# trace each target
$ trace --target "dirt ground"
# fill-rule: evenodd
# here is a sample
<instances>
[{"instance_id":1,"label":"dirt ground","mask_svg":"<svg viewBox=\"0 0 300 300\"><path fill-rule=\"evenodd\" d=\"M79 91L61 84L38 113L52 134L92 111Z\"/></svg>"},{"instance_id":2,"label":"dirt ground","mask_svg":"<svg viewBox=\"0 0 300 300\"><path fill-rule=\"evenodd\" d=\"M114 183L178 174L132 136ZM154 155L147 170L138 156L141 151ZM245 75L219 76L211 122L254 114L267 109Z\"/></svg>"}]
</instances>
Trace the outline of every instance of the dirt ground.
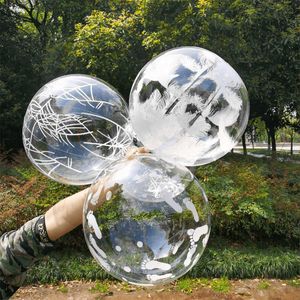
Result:
<instances>
[{"instance_id":1,"label":"dirt ground","mask_svg":"<svg viewBox=\"0 0 300 300\"><path fill-rule=\"evenodd\" d=\"M74 281L62 283L61 285L53 285L27 286L20 288L16 294L11 299L38 300L36 299L51 300L61 300L65 299L70 300L87 300L91 299L98 300L132 300L134 299L149 300L231 300L300 300L300 287L292 286L283 281L277 280L270 280L264 281L265 286L262 287L261 280L256 279L252 280L244 280L230 281L230 292L219 292L213 291L210 287L196 286L191 293L185 293L179 290L177 286L171 285L163 286L149 289L126 285L112 282L109 286L107 291L103 292L95 289L95 282L86 282Z\"/></svg>"}]
</instances>

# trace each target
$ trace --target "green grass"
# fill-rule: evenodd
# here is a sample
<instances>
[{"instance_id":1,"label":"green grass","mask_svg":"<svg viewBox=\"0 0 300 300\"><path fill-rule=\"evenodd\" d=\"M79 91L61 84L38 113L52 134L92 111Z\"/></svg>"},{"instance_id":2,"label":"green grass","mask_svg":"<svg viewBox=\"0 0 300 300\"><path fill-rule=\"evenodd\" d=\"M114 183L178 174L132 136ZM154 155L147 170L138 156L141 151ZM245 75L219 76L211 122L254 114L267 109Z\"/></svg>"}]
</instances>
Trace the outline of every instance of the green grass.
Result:
<instances>
[{"instance_id":1,"label":"green grass","mask_svg":"<svg viewBox=\"0 0 300 300\"><path fill-rule=\"evenodd\" d=\"M142 289L142 287L138 286L134 286L124 281L122 282L121 283L121 290L127 293L130 292L132 292L136 290Z\"/></svg>"},{"instance_id":2,"label":"green grass","mask_svg":"<svg viewBox=\"0 0 300 300\"><path fill-rule=\"evenodd\" d=\"M191 294L195 289L205 287L210 287L214 290L218 292L223 291L223 289L226 293L227 289L226 287L229 283L229 281L225 278L216 279L200 278L189 278L187 273L183 278L180 278L176 283L176 290L180 291L186 294Z\"/></svg>"},{"instance_id":3,"label":"green grass","mask_svg":"<svg viewBox=\"0 0 300 300\"><path fill-rule=\"evenodd\" d=\"M230 290L230 282L227 277L222 277L220 278L219 278L212 280L211 285L211 289L216 292L225 293L229 292Z\"/></svg>"},{"instance_id":4,"label":"green grass","mask_svg":"<svg viewBox=\"0 0 300 300\"><path fill-rule=\"evenodd\" d=\"M63 284L59 286L57 290L63 293L68 293L68 288Z\"/></svg>"},{"instance_id":5,"label":"green grass","mask_svg":"<svg viewBox=\"0 0 300 300\"><path fill-rule=\"evenodd\" d=\"M107 281L105 281L101 282L97 281L94 286L90 289L90 291L95 293L96 292L103 293L105 294L109 292L110 287L110 283Z\"/></svg>"},{"instance_id":6,"label":"green grass","mask_svg":"<svg viewBox=\"0 0 300 300\"><path fill-rule=\"evenodd\" d=\"M260 281L258 285L258 289L262 290L267 289L270 287L270 283L264 280L263 280L261 281Z\"/></svg>"},{"instance_id":7,"label":"green grass","mask_svg":"<svg viewBox=\"0 0 300 300\"><path fill-rule=\"evenodd\" d=\"M191 294L196 286L197 286L197 281L189 278L185 278L178 280L178 281L176 285L176 289L179 291L183 292L187 294Z\"/></svg>"},{"instance_id":8,"label":"green grass","mask_svg":"<svg viewBox=\"0 0 300 300\"><path fill-rule=\"evenodd\" d=\"M295 279L288 280L287 283L292 286L295 287L296 287L300 288L300 278L293 278Z\"/></svg>"},{"instance_id":9,"label":"green grass","mask_svg":"<svg viewBox=\"0 0 300 300\"><path fill-rule=\"evenodd\" d=\"M260 159L249 156L245 157L235 154L229 154L223 159L194 169L196 175L199 179L207 194L212 208L212 235L207 248L199 262L188 274L188 278L218 278L225 277L229 279L236 278L278 278L285 279L294 278L300 275L300 253L299 249L300 237L300 165L290 162L280 162L267 159ZM50 206L67 196L77 191L78 187L65 186L54 182L42 175L30 165L11 168L1 166L0 171L0 233L17 228L35 216L42 213ZM55 252L35 266L28 273L27 283L56 283L68 280L103 280L110 277L97 264L87 252L87 248L82 236L82 231L80 227L76 232L66 236L57 243L63 250ZM188 293L194 281L178 283L179 288ZM234 242L222 241L216 236L225 236ZM107 212L113 215L114 209ZM143 218L149 217L143 214Z\"/></svg>"},{"instance_id":10,"label":"green grass","mask_svg":"<svg viewBox=\"0 0 300 300\"><path fill-rule=\"evenodd\" d=\"M186 278L217 278L226 277L229 279L262 278L275 278L286 279L298 277L300 273L300 255L299 251L280 247L268 247L258 248L254 245L240 246L239 247L222 244L212 243L206 250L196 266L187 274ZM42 284L49 283L55 283L72 280L98 280L111 279L111 276L101 269L88 252L80 252L73 249L65 249L62 251L56 251L49 256L41 260L41 262L28 271L27 283L38 283ZM179 281L179 285L180 289L189 291L189 282Z\"/></svg>"}]
</instances>

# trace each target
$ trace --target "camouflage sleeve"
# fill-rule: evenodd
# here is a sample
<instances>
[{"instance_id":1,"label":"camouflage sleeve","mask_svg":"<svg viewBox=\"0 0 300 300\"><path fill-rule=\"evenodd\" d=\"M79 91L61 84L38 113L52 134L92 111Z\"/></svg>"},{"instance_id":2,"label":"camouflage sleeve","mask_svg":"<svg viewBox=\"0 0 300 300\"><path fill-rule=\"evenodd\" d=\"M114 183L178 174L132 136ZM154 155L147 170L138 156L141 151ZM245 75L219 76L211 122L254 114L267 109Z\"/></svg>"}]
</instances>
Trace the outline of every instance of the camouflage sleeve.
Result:
<instances>
[{"instance_id":1,"label":"camouflage sleeve","mask_svg":"<svg viewBox=\"0 0 300 300\"><path fill-rule=\"evenodd\" d=\"M22 284L25 278L26 272L30 266L31 266L41 257L49 252L53 247L53 245L49 239L45 227L44 216L39 216L25 223L20 229L3 234L0 238L0 299L8 299Z\"/></svg>"}]
</instances>

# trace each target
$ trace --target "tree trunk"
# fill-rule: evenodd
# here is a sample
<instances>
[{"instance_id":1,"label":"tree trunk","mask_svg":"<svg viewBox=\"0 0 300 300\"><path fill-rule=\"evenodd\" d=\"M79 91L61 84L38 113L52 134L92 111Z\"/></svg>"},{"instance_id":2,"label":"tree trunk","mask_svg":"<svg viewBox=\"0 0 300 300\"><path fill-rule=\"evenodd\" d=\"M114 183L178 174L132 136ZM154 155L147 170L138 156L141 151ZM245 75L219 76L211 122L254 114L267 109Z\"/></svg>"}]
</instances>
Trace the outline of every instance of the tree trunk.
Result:
<instances>
[{"instance_id":1,"label":"tree trunk","mask_svg":"<svg viewBox=\"0 0 300 300\"><path fill-rule=\"evenodd\" d=\"M290 155L293 156L293 144L294 132L293 129L291 133L290 148Z\"/></svg>"},{"instance_id":2,"label":"tree trunk","mask_svg":"<svg viewBox=\"0 0 300 300\"><path fill-rule=\"evenodd\" d=\"M271 149L271 140L269 130L267 130L268 145L268 151L272 150Z\"/></svg>"},{"instance_id":3,"label":"tree trunk","mask_svg":"<svg viewBox=\"0 0 300 300\"><path fill-rule=\"evenodd\" d=\"M270 126L269 129L270 136L272 148L272 157L276 157L276 144L275 133L276 131L274 126Z\"/></svg>"},{"instance_id":4,"label":"tree trunk","mask_svg":"<svg viewBox=\"0 0 300 300\"><path fill-rule=\"evenodd\" d=\"M242 136L242 141L243 149L243 153L246 157L247 153L247 149L246 144L245 132Z\"/></svg>"},{"instance_id":5,"label":"tree trunk","mask_svg":"<svg viewBox=\"0 0 300 300\"><path fill-rule=\"evenodd\" d=\"M252 149L254 149L254 132L253 134L254 129L252 126L251 131L251 139Z\"/></svg>"}]
</instances>

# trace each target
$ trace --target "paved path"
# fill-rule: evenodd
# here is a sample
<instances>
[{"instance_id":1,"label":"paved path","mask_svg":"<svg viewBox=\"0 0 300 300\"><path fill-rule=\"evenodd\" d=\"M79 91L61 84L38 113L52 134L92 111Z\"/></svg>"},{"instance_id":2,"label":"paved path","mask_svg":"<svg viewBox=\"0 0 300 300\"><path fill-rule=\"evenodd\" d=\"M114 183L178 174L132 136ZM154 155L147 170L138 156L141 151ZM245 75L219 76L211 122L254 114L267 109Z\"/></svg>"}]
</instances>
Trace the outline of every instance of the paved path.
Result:
<instances>
[{"instance_id":1,"label":"paved path","mask_svg":"<svg viewBox=\"0 0 300 300\"><path fill-rule=\"evenodd\" d=\"M277 150L280 151L290 151L290 144L288 143L277 143L276 146ZM255 143L254 145L254 149L268 149L268 145L265 143ZM300 152L300 143L296 143L293 145L293 149L295 153L295 154ZM243 148L242 144L238 144L234 149L243 149ZM247 144L247 148L249 149L253 149L252 144Z\"/></svg>"}]
</instances>

